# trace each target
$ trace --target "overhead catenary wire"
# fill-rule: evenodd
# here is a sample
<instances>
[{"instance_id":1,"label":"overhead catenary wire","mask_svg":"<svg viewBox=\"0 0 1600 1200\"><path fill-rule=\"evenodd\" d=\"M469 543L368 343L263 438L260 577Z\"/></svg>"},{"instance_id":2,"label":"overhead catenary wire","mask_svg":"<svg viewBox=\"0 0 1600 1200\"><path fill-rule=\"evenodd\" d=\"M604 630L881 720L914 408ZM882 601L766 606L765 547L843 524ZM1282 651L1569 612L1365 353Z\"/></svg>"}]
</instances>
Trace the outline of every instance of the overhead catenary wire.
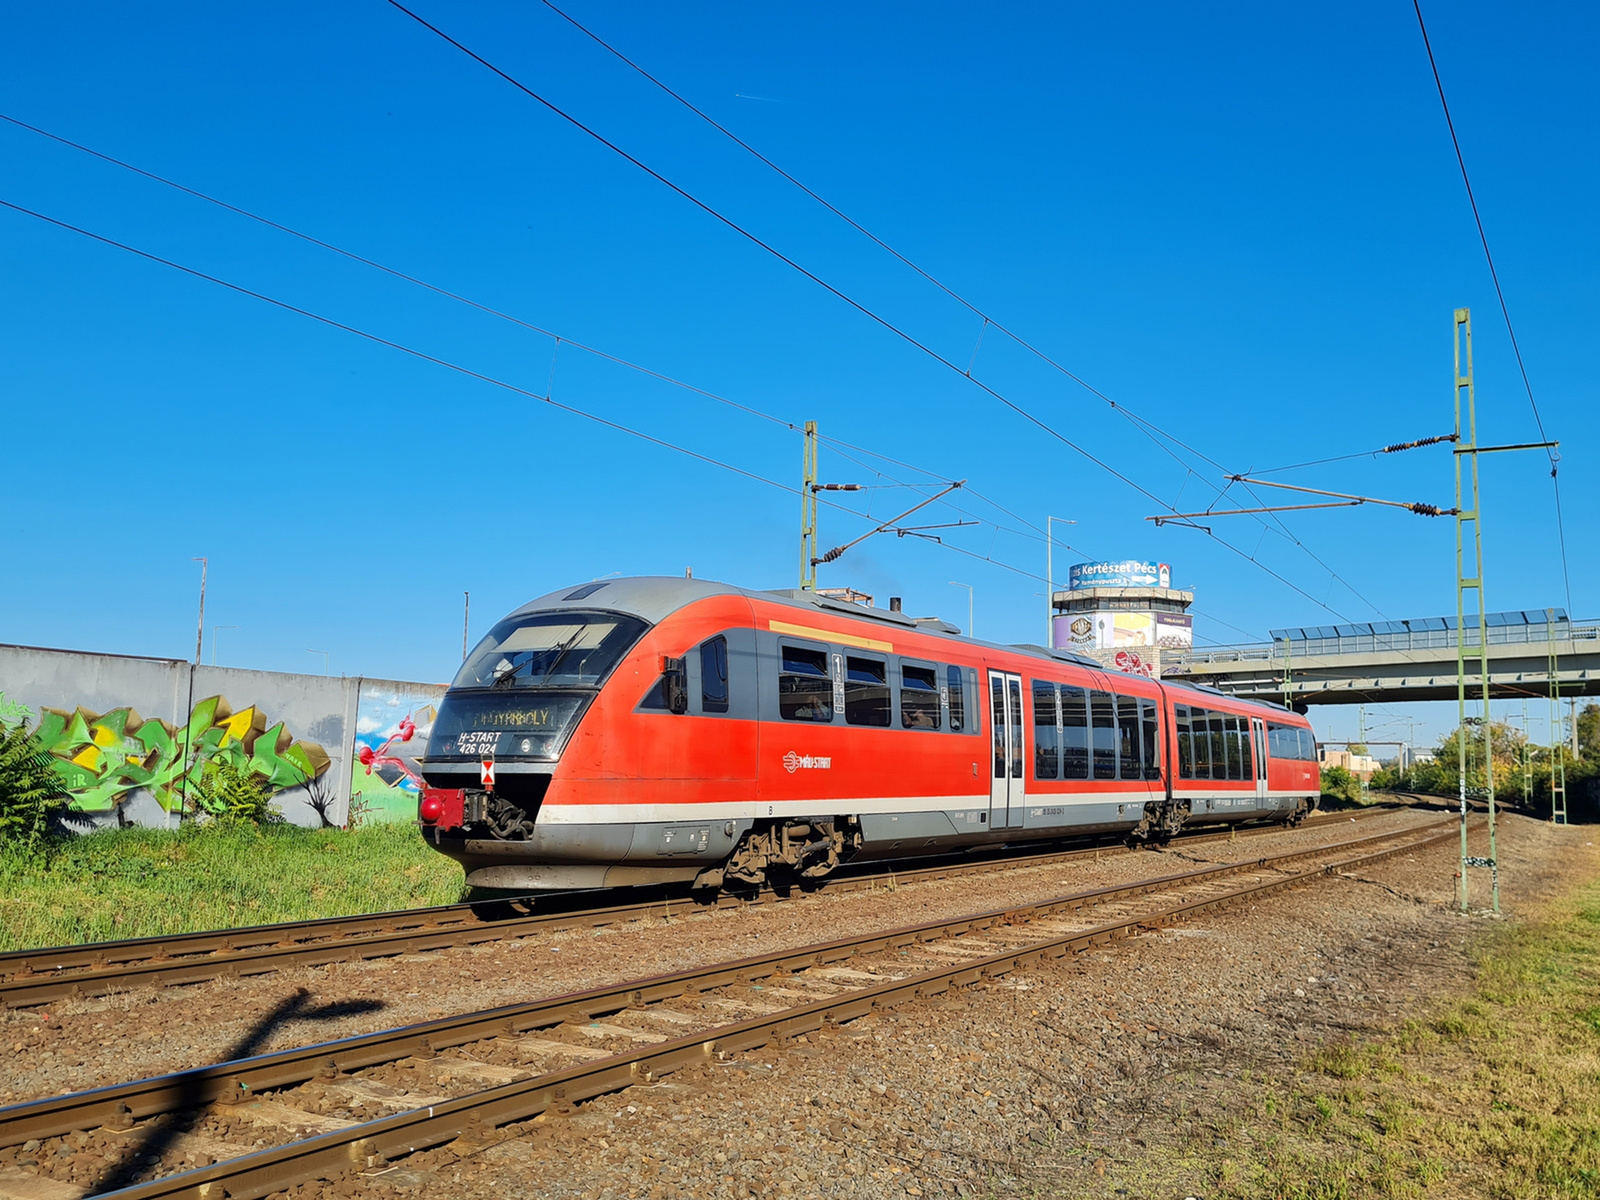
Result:
<instances>
[{"instance_id":1,"label":"overhead catenary wire","mask_svg":"<svg viewBox=\"0 0 1600 1200\"><path fill-rule=\"evenodd\" d=\"M636 73L863 236L981 320L982 324L969 366L962 374L974 383L972 372L984 334L991 326L1056 371L1101 400L1187 469L1193 469L1160 441L1163 437L1226 473L1224 468L1182 440L1121 405L1037 346L973 303L853 218L575 18L550 0L542 0L546 7ZM1294 535L1276 512L1271 517L1278 533L1309 557L1356 598L1383 617L1382 609L1359 591ZM1224 491L1208 480L1202 480L1220 496Z\"/></svg>"},{"instance_id":2,"label":"overhead catenary wire","mask_svg":"<svg viewBox=\"0 0 1600 1200\"><path fill-rule=\"evenodd\" d=\"M267 294L2 198L0 207L13 212L321 324L494 387L499 388L733 474L796 496L802 489L638 429L427 352ZM1027 578L1042 580L1042 576L998 559L943 542L936 543L947 549ZM850 507L819 497L819 504L864 520L871 520Z\"/></svg>"},{"instance_id":3,"label":"overhead catenary wire","mask_svg":"<svg viewBox=\"0 0 1600 1200\"><path fill-rule=\"evenodd\" d=\"M3 121L261 225L552 340L556 352L563 345L798 433L800 424L575 339L336 244L15 117L0 112ZM976 490L968 487L965 492L1013 519L1031 524ZM943 478L936 473L908 464L897 464L932 478ZM899 463L867 448L850 446L859 452ZM1023 536L1029 536L989 521L999 530ZM825 437L832 446L847 446L852 444ZM896 480L893 487L913 486ZM552 380L556 358L552 354Z\"/></svg>"},{"instance_id":4,"label":"overhead catenary wire","mask_svg":"<svg viewBox=\"0 0 1600 1200\"><path fill-rule=\"evenodd\" d=\"M853 309L947 369L965 379L1040 430L1152 501L1166 503L1149 489L1072 439L885 317L843 292L745 227L688 191L411 9L397 0L386 0L394 8L555 115L662 184L720 224L799 273ZM1207 536L1311 602L1345 621L1349 618L1242 549L1206 529ZM1121 406L1056 363L1057 368L1117 409ZM1171 434L1164 435L1187 447Z\"/></svg>"},{"instance_id":5,"label":"overhead catenary wire","mask_svg":"<svg viewBox=\"0 0 1600 1200\"><path fill-rule=\"evenodd\" d=\"M1541 441L1550 442L1534 394L1487 238L1486 232L1472 186L1420 5L1420 0L1413 0L1415 13L1437 91L1492 282L1525 390ZM1568 611L1572 608L1570 581L1559 482L1559 455L1552 449L1547 449L1553 492L1563 579Z\"/></svg>"},{"instance_id":6,"label":"overhead catenary wire","mask_svg":"<svg viewBox=\"0 0 1600 1200\"><path fill-rule=\"evenodd\" d=\"M1406 442L1394 443L1368 451L1340 455L1327 458L1263 469L1252 469L1244 474L1256 477L1362 458L1370 458L1443 443L1458 441L1458 434L1451 433L1426 437Z\"/></svg>"},{"instance_id":7,"label":"overhead catenary wire","mask_svg":"<svg viewBox=\"0 0 1600 1200\"><path fill-rule=\"evenodd\" d=\"M571 338L413 275L294 228L171 179L7 114L0 114L1 120L78 151L346 258L551 339L557 351L562 344L792 430L799 428L795 423ZM1217 540L1318 605L1344 619L1339 613L1219 537ZM974 489L968 489L974 498L1037 530L1037 526ZM1256 636L1214 617L1206 617L1248 636ZM1005 565L991 556L975 556L997 565ZM1099 461L1072 443L1067 443L1093 461ZM1058 544L1077 549L1058 540ZM997 532L1004 527L996 525Z\"/></svg>"}]
</instances>

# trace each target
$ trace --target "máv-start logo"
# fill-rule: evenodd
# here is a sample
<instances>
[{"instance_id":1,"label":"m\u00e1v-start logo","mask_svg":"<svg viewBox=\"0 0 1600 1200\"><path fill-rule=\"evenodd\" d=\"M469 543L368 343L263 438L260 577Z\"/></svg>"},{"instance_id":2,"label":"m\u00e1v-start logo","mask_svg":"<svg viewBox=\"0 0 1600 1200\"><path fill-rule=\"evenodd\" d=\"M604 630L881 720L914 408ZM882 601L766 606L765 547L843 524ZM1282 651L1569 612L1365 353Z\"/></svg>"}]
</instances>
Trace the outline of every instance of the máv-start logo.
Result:
<instances>
[{"instance_id":1,"label":"m\u00e1v-start logo","mask_svg":"<svg viewBox=\"0 0 1600 1200\"><path fill-rule=\"evenodd\" d=\"M783 765L786 771L792 774L799 769L831 769L831 756L800 755L791 750L784 756Z\"/></svg>"}]
</instances>

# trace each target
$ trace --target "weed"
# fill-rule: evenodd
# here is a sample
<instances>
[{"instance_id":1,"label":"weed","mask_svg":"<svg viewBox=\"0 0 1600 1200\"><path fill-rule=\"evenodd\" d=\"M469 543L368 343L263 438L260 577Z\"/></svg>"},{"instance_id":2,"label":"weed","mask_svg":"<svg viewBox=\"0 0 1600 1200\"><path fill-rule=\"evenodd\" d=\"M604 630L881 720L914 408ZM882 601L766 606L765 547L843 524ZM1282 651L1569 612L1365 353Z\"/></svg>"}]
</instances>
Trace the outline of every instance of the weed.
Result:
<instances>
[{"instance_id":1,"label":"weed","mask_svg":"<svg viewBox=\"0 0 1600 1200\"><path fill-rule=\"evenodd\" d=\"M1365 1066L1362 1054L1348 1039L1332 1043L1313 1053L1308 1060L1309 1069L1338 1079L1353 1079L1362 1074Z\"/></svg>"}]
</instances>

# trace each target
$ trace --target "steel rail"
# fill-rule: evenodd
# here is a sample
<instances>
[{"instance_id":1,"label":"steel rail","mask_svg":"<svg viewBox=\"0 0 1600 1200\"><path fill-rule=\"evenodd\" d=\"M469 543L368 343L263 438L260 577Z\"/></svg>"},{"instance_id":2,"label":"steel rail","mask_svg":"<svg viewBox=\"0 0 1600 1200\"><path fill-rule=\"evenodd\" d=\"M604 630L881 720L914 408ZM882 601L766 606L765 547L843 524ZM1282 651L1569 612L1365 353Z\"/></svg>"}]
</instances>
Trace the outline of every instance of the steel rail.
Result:
<instances>
[{"instance_id":1,"label":"steel rail","mask_svg":"<svg viewBox=\"0 0 1600 1200\"><path fill-rule=\"evenodd\" d=\"M105 1194L108 1200L239 1200L271 1194L304 1182L385 1165L391 1159L460 1139L473 1148L497 1138L497 1127L568 1110L576 1103L686 1068L704 1067L730 1054L750 1050L889 1007L1003 975L1030 965L1075 954L1146 929L1168 925L1449 840L1453 829L1425 838L1229 891L1052 938L957 965L939 968L826 999L673 1039L650 1047L496 1087L129 1187ZM1398 833L1363 841L1394 840L1406 835Z\"/></svg>"},{"instance_id":2,"label":"steel rail","mask_svg":"<svg viewBox=\"0 0 1600 1200\"><path fill-rule=\"evenodd\" d=\"M200 933L0 954L0 973L13 972L0 981L0 1008L21 1008L147 986L181 986L219 977L249 977L290 968L395 956L524 937L536 932L600 926L672 914L673 896L621 904L563 911L524 913L490 921L470 914L477 907L525 902L531 897L426 908L348 918L330 918ZM959 876L979 870L1027 868L1128 849L1115 843L1015 857L988 857L900 870L889 868L827 880L821 890L831 894ZM678 897L689 912L744 906L753 900L725 894L710 902ZM1228 838L1230 833L1205 830L1175 839L1187 844ZM1272 824L1239 831L1247 836L1285 831L1282 824ZM754 901L771 902L781 898L769 889Z\"/></svg>"},{"instance_id":3,"label":"steel rail","mask_svg":"<svg viewBox=\"0 0 1600 1200\"><path fill-rule=\"evenodd\" d=\"M0 1108L0 1147L102 1125L125 1125L129 1120L241 1098L321 1077L328 1078L418 1054L432 1056L439 1051L497 1036L514 1036L576 1020L585 1022L631 1007L827 963L878 950L891 950L1005 924L1131 898L1222 875L1266 869L1299 859L1334 854L1444 826L1457 830L1454 817L1440 822L1247 860L1213 864L1183 872L1082 891L1024 905L844 938L528 1002L469 1013Z\"/></svg>"}]
</instances>

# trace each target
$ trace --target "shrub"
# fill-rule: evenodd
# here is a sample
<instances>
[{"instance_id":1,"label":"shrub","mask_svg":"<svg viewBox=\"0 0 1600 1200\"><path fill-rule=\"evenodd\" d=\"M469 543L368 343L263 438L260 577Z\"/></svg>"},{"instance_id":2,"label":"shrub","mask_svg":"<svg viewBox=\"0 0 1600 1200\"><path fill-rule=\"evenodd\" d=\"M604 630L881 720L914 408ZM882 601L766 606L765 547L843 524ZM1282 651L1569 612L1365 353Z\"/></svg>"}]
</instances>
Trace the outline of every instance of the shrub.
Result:
<instances>
[{"instance_id":1,"label":"shrub","mask_svg":"<svg viewBox=\"0 0 1600 1200\"><path fill-rule=\"evenodd\" d=\"M1336 765L1322 769L1321 775L1322 794L1325 799L1339 804L1352 805L1360 804L1361 798L1360 781L1345 768Z\"/></svg>"},{"instance_id":2,"label":"shrub","mask_svg":"<svg viewBox=\"0 0 1600 1200\"><path fill-rule=\"evenodd\" d=\"M215 820L256 825L279 823L283 820L281 813L271 802L271 794L264 780L246 767L242 768L228 758L216 757L207 763L194 796L196 805Z\"/></svg>"},{"instance_id":3,"label":"shrub","mask_svg":"<svg viewBox=\"0 0 1600 1200\"><path fill-rule=\"evenodd\" d=\"M70 798L48 752L39 744L24 721L12 727L0 721L0 842L17 845L30 852L37 850L53 835L59 832L67 814Z\"/></svg>"}]
</instances>

